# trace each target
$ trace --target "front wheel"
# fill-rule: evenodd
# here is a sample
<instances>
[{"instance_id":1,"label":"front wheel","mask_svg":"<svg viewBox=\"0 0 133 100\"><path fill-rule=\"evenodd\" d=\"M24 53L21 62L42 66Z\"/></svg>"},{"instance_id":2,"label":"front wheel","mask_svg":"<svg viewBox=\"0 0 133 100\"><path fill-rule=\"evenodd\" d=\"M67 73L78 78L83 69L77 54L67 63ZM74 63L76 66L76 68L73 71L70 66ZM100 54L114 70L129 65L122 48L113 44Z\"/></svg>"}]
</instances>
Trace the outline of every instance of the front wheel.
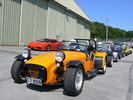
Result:
<instances>
[{"instance_id":1,"label":"front wheel","mask_svg":"<svg viewBox=\"0 0 133 100\"><path fill-rule=\"evenodd\" d=\"M122 56L124 59L125 55L124 52L122 52Z\"/></svg>"},{"instance_id":2,"label":"front wheel","mask_svg":"<svg viewBox=\"0 0 133 100\"><path fill-rule=\"evenodd\" d=\"M107 67L112 67L113 61L112 57L113 58L114 57L110 56L107 56Z\"/></svg>"},{"instance_id":3,"label":"front wheel","mask_svg":"<svg viewBox=\"0 0 133 100\"><path fill-rule=\"evenodd\" d=\"M23 67L24 62L22 61L16 60L13 64L11 70L11 75L13 79L16 83L24 83L25 81L26 80L22 77Z\"/></svg>"},{"instance_id":4,"label":"front wheel","mask_svg":"<svg viewBox=\"0 0 133 100\"><path fill-rule=\"evenodd\" d=\"M81 68L68 68L66 71L65 75L64 86L64 92L69 95L75 96L80 94L81 93L84 81L83 76L84 78L83 71Z\"/></svg>"},{"instance_id":5,"label":"front wheel","mask_svg":"<svg viewBox=\"0 0 133 100\"><path fill-rule=\"evenodd\" d=\"M50 51L51 47L49 44L46 49L46 51Z\"/></svg>"},{"instance_id":6,"label":"front wheel","mask_svg":"<svg viewBox=\"0 0 133 100\"><path fill-rule=\"evenodd\" d=\"M118 59L121 59L122 58L121 53L118 53Z\"/></svg>"}]
</instances>

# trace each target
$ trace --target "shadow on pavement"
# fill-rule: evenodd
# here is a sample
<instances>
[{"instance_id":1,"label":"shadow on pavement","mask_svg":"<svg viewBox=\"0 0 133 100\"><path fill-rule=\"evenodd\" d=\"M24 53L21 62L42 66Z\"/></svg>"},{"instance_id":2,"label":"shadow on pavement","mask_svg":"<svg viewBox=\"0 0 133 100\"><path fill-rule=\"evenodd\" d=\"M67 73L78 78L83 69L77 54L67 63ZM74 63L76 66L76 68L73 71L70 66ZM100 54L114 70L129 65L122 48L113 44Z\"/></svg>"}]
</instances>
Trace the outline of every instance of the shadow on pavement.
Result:
<instances>
[{"instance_id":1,"label":"shadow on pavement","mask_svg":"<svg viewBox=\"0 0 133 100\"><path fill-rule=\"evenodd\" d=\"M45 85L41 86L31 85L27 85L27 89L28 87L29 89L41 92L54 92L54 90L61 89L63 89L63 84L58 84L54 85ZM55 91L58 92L63 92L61 91Z\"/></svg>"}]
</instances>

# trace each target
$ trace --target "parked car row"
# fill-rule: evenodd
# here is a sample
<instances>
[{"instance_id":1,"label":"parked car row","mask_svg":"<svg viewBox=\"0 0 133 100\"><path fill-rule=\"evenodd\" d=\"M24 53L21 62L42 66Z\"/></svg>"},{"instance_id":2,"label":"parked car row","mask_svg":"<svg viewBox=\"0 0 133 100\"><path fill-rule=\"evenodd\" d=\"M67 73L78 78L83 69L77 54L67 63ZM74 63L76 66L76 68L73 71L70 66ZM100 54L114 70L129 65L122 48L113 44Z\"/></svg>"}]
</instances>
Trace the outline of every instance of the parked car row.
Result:
<instances>
[{"instance_id":1,"label":"parked car row","mask_svg":"<svg viewBox=\"0 0 133 100\"><path fill-rule=\"evenodd\" d=\"M97 73L104 74L105 74L107 66L108 67L112 67L112 65L116 51L114 53L113 49L114 49L115 51L116 47L115 45L112 50L111 45L107 44L97 45L96 41L95 41L91 39L73 39L75 40L68 41L56 42L59 44L58 51L51 52L33 57L31 55L31 51L32 50L25 48L21 54L15 57L16 59L12 66L11 71L11 75L13 79L16 83L24 83L26 82L28 86L31 85L40 86L53 84L62 83L64 86L64 92L65 94L75 96L80 94L82 90L84 82L84 80L93 75ZM50 43L49 41L45 39L45 45L52 45L53 41L52 39ZM32 48L37 49L38 45L36 47L28 45L28 47ZM41 50L43 50L41 46L39 44L44 45L42 42L38 44L41 48ZM37 41L38 42L33 42L33 44L39 42ZM46 48L48 46L45 46L45 50Z\"/></svg>"},{"instance_id":2,"label":"parked car row","mask_svg":"<svg viewBox=\"0 0 133 100\"><path fill-rule=\"evenodd\" d=\"M114 43L102 42L104 43L100 42L98 44L97 50L98 48L98 51L105 52L111 57L110 60L112 57L113 61L114 62L118 62L118 60L126 56L127 56L132 53L132 50L130 46L125 43L120 42Z\"/></svg>"}]
</instances>

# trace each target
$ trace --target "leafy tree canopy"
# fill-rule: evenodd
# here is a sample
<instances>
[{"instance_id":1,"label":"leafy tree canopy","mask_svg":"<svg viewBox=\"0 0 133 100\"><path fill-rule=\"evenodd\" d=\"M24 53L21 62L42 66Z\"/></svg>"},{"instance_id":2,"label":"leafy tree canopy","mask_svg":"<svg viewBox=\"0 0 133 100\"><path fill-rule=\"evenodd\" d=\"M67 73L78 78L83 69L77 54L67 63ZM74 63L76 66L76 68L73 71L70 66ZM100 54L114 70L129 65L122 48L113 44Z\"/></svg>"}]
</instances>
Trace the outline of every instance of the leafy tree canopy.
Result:
<instances>
[{"instance_id":1,"label":"leafy tree canopy","mask_svg":"<svg viewBox=\"0 0 133 100\"><path fill-rule=\"evenodd\" d=\"M114 28L110 26L108 27L108 31L109 35L108 38L112 39L127 38L133 38L133 31L126 31L122 29L118 28ZM104 23L94 22L91 29L91 38L96 38L105 39L106 35L106 25L102 24Z\"/></svg>"}]
</instances>

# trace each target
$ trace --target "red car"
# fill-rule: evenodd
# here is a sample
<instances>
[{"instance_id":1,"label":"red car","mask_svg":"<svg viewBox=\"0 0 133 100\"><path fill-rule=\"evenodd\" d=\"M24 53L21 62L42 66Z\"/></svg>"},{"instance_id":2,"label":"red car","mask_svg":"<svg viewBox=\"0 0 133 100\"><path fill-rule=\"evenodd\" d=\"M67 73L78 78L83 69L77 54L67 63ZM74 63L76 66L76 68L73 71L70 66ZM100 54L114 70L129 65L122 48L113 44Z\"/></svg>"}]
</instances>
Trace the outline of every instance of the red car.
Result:
<instances>
[{"instance_id":1,"label":"red car","mask_svg":"<svg viewBox=\"0 0 133 100\"><path fill-rule=\"evenodd\" d=\"M28 44L28 48L31 48L33 50L48 50L46 51L53 50L58 50L59 46L62 45L62 42L57 41L59 40L53 39L39 39L41 40L37 40L32 42Z\"/></svg>"}]
</instances>

